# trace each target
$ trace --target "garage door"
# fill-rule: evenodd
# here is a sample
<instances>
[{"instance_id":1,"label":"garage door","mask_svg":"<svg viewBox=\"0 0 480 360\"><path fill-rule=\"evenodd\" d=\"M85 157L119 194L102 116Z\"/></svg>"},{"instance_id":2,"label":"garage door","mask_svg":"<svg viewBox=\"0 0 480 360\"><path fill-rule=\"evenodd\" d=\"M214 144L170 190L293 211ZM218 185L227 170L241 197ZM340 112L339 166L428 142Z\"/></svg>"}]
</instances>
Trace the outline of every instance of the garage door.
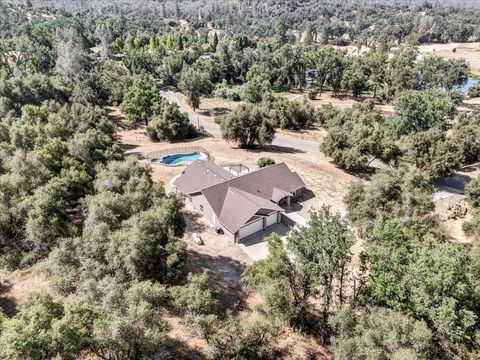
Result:
<instances>
[{"instance_id":1,"label":"garage door","mask_svg":"<svg viewBox=\"0 0 480 360\"><path fill-rule=\"evenodd\" d=\"M278 214L279 213L275 212L274 213L267 216L266 221L266 227L272 226L278 222Z\"/></svg>"},{"instance_id":2,"label":"garage door","mask_svg":"<svg viewBox=\"0 0 480 360\"><path fill-rule=\"evenodd\" d=\"M263 230L263 218L259 218L259 219L255 221L240 228L239 233L239 239L242 239L247 237L255 233Z\"/></svg>"}]
</instances>

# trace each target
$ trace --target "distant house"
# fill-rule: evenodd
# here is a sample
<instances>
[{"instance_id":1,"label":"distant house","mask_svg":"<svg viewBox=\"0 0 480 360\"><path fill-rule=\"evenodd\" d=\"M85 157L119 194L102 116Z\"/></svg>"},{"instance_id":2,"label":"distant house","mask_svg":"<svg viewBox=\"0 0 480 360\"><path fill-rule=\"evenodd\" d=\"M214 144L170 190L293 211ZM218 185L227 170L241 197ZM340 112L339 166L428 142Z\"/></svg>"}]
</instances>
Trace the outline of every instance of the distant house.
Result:
<instances>
[{"instance_id":1,"label":"distant house","mask_svg":"<svg viewBox=\"0 0 480 360\"><path fill-rule=\"evenodd\" d=\"M285 163L280 163L236 177L223 168L209 161L199 160L192 163L173 183L176 189L185 195L188 205L201 214L218 230L222 230L226 236L234 242L238 242L247 237L263 230L281 221L281 214L292 202L297 200L305 188L305 184L298 174L290 170Z\"/></svg>"},{"instance_id":2,"label":"distant house","mask_svg":"<svg viewBox=\"0 0 480 360\"><path fill-rule=\"evenodd\" d=\"M312 69L305 71L305 81L308 83L312 82L317 78L318 74L318 72L316 70Z\"/></svg>"}]
</instances>

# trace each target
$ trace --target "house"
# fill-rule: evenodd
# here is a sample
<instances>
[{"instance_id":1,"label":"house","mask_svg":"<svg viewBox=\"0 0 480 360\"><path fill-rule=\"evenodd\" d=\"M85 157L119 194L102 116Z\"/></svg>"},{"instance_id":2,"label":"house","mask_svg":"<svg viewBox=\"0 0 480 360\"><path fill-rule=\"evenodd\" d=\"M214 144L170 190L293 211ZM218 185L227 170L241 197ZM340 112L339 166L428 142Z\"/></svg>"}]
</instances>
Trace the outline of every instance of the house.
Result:
<instances>
[{"instance_id":1,"label":"house","mask_svg":"<svg viewBox=\"0 0 480 360\"><path fill-rule=\"evenodd\" d=\"M173 183L174 187L186 197L187 204L200 213L218 230L222 230L227 237L235 243L247 237L263 230L281 221L281 215L285 207L289 207L292 201L296 201L305 188L305 184L298 174L290 170L285 163L280 163L241 175L237 177L223 168L207 160L197 160L187 167L183 172Z\"/></svg>"}]
</instances>

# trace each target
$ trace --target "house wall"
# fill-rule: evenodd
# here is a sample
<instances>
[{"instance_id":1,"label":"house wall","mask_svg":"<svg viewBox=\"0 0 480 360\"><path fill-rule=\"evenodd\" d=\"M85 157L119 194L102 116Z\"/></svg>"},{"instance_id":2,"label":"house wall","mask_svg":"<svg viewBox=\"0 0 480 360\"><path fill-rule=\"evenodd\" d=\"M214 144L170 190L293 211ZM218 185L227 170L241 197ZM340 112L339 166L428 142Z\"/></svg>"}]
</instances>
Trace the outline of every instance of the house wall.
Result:
<instances>
[{"instance_id":1,"label":"house wall","mask_svg":"<svg viewBox=\"0 0 480 360\"><path fill-rule=\"evenodd\" d=\"M227 229L224 227L222 227L223 230L225 235L232 243L236 243L236 234L232 233Z\"/></svg>"},{"instance_id":2,"label":"house wall","mask_svg":"<svg viewBox=\"0 0 480 360\"><path fill-rule=\"evenodd\" d=\"M206 199L202 194L198 194L198 195L188 197L187 201L192 208L197 212L203 216L212 224L216 224L216 216L213 210L209 204Z\"/></svg>"},{"instance_id":3,"label":"house wall","mask_svg":"<svg viewBox=\"0 0 480 360\"><path fill-rule=\"evenodd\" d=\"M267 228L279 222L279 212L277 211L269 215L265 218L265 222L264 227Z\"/></svg>"},{"instance_id":4,"label":"house wall","mask_svg":"<svg viewBox=\"0 0 480 360\"><path fill-rule=\"evenodd\" d=\"M195 211L203 216L212 224L217 225L221 225L216 218L216 215L204 196L201 194L193 196L187 196L187 204ZM230 241L235 242L236 238L236 234L230 232L229 230L222 226L224 234Z\"/></svg>"}]
</instances>

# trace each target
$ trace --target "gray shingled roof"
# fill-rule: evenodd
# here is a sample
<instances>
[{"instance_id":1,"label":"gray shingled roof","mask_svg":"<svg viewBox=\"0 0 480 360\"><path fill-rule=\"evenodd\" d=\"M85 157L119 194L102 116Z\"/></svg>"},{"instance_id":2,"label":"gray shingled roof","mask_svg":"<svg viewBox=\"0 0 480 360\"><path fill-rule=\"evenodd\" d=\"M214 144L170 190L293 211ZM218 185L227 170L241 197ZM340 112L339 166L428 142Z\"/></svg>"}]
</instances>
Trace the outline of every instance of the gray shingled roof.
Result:
<instances>
[{"instance_id":1,"label":"gray shingled roof","mask_svg":"<svg viewBox=\"0 0 480 360\"><path fill-rule=\"evenodd\" d=\"M280 163L251 172L241 176L235 177L223 168L211 162L204 160L198 160L189 165L185 170L172 184L185 194L202 193L212 208L220 222L231 232L235 233L255 215L267 215L274 211L284 211L277 203L283 198L306 186L298 174L290 170L285 163Z\"/></svg>"},{"instance_id":2,"label":"gray shingled roof","mask_svg":"<svg viewBox=\"0 0 480 360\"><path fill-rule=\"evenodd\" d=\"M228 187L227 191L220 215L217 215L221 223L234 234L253 217L257 213L262 212L266 215L274 211L283 211L283 209L274 203L260 197L233 187Z\"/></svg>"},{"instance_id":3,"label":"gray shingled roof","mask_svg":"<svg viewBox=\"0 0 480 360\"><path fill-rule=\"evenodd\" d=\"M202 193L206 198L221 223L234 233L240 229L249 219L262 210L272 210L284 211L274 203L291 193L306 186L298 174L290 170L285 163L279 163L211 186L202 190ZM238 196L232 196L230 191L236 191Z\"/></svg>"},{"instance_id":4,"label":"gray shingled roof","mask_svg":"<svg viewBox=\"0 0 480 360\"><path fill-rule=\"evenodd\" d=\"M172 183L175 187L185 194L190 194L197 193L206 188L234 178L232 174L214 163L206 160L196 160L183 171L183 173Z\"/></svg>"}]
</instances>

